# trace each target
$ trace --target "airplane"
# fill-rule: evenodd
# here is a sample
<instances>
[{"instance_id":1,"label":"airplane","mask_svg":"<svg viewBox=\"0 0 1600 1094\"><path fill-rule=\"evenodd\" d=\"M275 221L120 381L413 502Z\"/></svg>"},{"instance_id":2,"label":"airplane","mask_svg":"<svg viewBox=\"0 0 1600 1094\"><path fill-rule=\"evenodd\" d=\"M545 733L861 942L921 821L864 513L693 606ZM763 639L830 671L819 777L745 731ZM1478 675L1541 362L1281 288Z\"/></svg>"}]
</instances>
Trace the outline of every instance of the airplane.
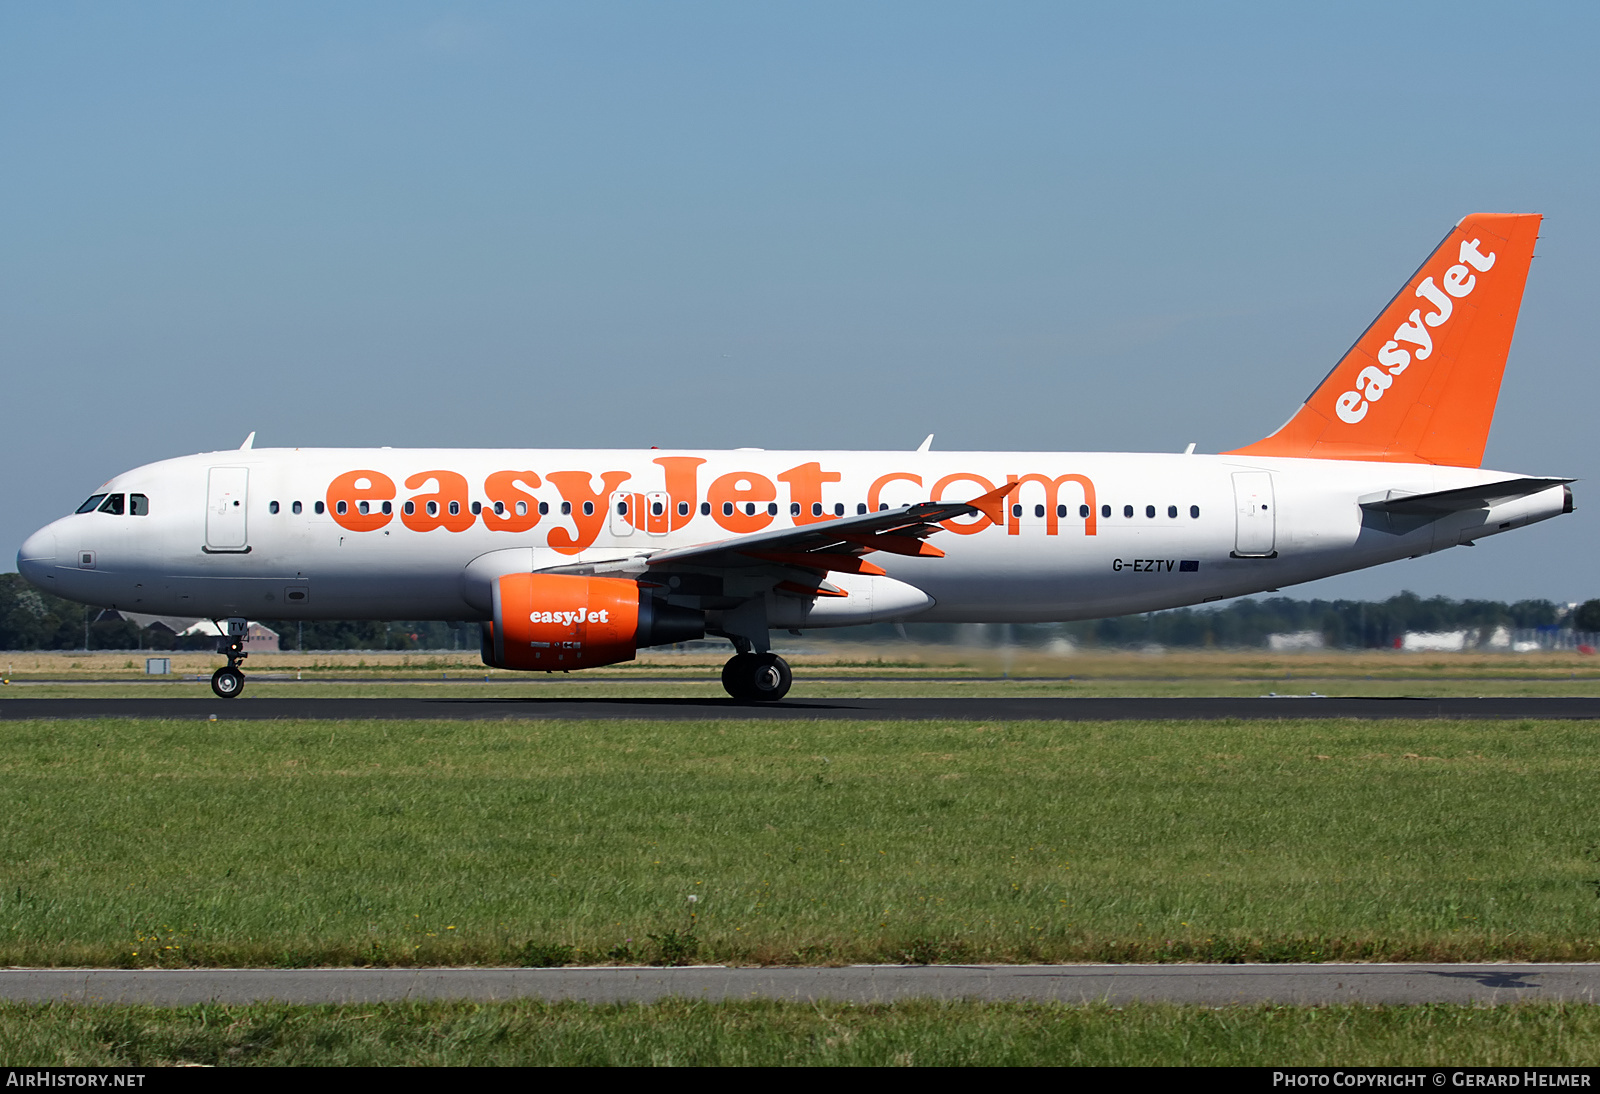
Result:
<instances>
[{"instance_id":1,"label":"airplane","mask_svg":"<svg viewBox=\"0 0 1600 1094\"><path fill-rule=\"evenodd\" d=\"M113 477L72 513L30 535L17 555L18 571L43 591L124 612L214 618L228 637L211 688L224 699L242 694L247 618L479 621L484 663L499 669L554 672L627 662L642 648L715 636L733 644L721 681L733 700L777 701L790 691L792 670L772 649L772 634L878 622L1042 622L1094 618L1213 602L1442 550L1574 511L1569 479L1494 472L1480 466L1542 217L1475 213L1458 222L1284 426L1258 442L1217 454L970 452L917 451L256 449L206 453L149 464Z\"/></svg>"}]
</instances>

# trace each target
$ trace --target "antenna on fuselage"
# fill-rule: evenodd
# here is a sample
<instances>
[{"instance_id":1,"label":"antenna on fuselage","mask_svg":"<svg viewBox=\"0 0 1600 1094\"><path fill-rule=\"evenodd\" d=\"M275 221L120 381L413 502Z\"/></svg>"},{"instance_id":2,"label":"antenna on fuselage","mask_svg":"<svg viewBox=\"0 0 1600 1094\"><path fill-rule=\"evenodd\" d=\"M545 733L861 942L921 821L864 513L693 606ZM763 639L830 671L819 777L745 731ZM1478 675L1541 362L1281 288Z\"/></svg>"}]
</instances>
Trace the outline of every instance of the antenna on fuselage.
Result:
<instances>
[{"instance_id":1,"label":"antenna on fuselage","mask_svg":"<svg viewBox=\"0 0 1600 1094\"><path fill-rule=\"evenodd\" d=\"M256 435L256 431L251 431L239 447L239 451L247 451L252 449Z\"/></svg>"},{"instance_id":2,"label":"antenna on fuselage","mask_svg":"<svg viewBox=\"0 0 1600 1094\"><path fill-rule=\"evenodd\" d=\"M930 451L932 442L935 434L930 433L918 447L915 451L920 452L926 452Z\"/></svg>"}]
</instances>

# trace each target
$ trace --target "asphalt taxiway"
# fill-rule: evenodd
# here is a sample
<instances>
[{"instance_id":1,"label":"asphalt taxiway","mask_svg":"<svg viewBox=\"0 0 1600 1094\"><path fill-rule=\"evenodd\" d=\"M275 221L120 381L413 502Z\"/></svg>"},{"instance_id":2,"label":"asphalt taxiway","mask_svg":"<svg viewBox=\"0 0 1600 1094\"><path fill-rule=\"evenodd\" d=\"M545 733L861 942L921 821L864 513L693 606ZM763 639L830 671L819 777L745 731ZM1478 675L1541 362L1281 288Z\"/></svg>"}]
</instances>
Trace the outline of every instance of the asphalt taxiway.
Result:
<instances>
[{"instance_id":1,"label":"asphalt taxiway","mask_svg":"<svg viewBox=\"0 0 1600 1094\"><path fill-rule=\"evenodd\" d=\"M646 1003L670 997L715 1001L757 999L875 1003L920 999L1122 1004L1152 1002L1214 1006L1266 1003L1293 1005L1450 1003L1488 1005L1535 1001L1594 1002L1600 987L1600 964L1286 964L1278 965L1215 965L853 966L841 968L616 967L531 969L226 969L176 970L0 969L0 1001L176 1005L270 1002L301 1004L374 1003L428 1000L498 1001L524 999Z\"/></svg>"},{"instance_id":2,"label":"asphalt taxiway","mask_svg":"<svg viewBox=\"0 0 1600 1094\"><path fill-rule=\"evenodd\" d=\"M1320 696L1108 698L1073 697L790 699L777 703L751 703L722 699L676 698L477 698L448 696L411 698L280 697L221 699L208 698L29 698L0 695L0 721L39 718L68 719L124 718L217 719L648 719L652 720L809 719L988 721L1054 720L1058 721L1327 718L1398 719L1600 719L1600 697L1324 697Z\"/></svg>"}]
</instances>

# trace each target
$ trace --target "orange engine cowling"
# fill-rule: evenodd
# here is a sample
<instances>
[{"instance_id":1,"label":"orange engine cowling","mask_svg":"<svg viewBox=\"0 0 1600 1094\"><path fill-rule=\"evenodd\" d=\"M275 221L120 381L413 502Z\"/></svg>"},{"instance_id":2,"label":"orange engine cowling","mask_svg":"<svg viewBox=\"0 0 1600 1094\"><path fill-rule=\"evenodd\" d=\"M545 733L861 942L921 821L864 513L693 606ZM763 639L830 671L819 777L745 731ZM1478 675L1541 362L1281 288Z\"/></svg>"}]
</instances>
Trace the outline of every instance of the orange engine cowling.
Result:
<instances>
[{"instance_id":1,"label":"orange engine cowling","mask_svg":"<svg viewBox=\"0 0 1600 1094\"><path fill-rule=\"evenodd\" d=\"M496 580L493 593L493 622L484 624L483 660L492 667L523 670L562 670L594 667L633 659L639 647L696 639L704 636L704 613L658 602L634 581L614 578L522 573L502 576Z\"/></svg>"}]
</instances>

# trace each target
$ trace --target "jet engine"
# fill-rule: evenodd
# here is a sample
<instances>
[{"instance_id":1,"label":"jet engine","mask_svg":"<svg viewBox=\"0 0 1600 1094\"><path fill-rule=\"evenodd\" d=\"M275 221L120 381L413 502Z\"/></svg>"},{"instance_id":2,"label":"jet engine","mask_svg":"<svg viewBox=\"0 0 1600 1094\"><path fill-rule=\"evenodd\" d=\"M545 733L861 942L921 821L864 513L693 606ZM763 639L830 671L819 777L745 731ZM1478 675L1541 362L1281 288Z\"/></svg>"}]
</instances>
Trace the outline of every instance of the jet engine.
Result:
<instances>
[{"instance_id":1,"label":"jet engine","mask_svg":"<svg viewBox=\"0 0 1600 1094\"><path fill-rule=\"evenodd\" d=\"M482 625L482 659L495 668L548 671L587 668L631 660L638 648L703 638L705 631L704 612L660 602L633 580L565 575L518 573L500 576L493 584L493 621Z\"/></svg>"}]
</instances>

